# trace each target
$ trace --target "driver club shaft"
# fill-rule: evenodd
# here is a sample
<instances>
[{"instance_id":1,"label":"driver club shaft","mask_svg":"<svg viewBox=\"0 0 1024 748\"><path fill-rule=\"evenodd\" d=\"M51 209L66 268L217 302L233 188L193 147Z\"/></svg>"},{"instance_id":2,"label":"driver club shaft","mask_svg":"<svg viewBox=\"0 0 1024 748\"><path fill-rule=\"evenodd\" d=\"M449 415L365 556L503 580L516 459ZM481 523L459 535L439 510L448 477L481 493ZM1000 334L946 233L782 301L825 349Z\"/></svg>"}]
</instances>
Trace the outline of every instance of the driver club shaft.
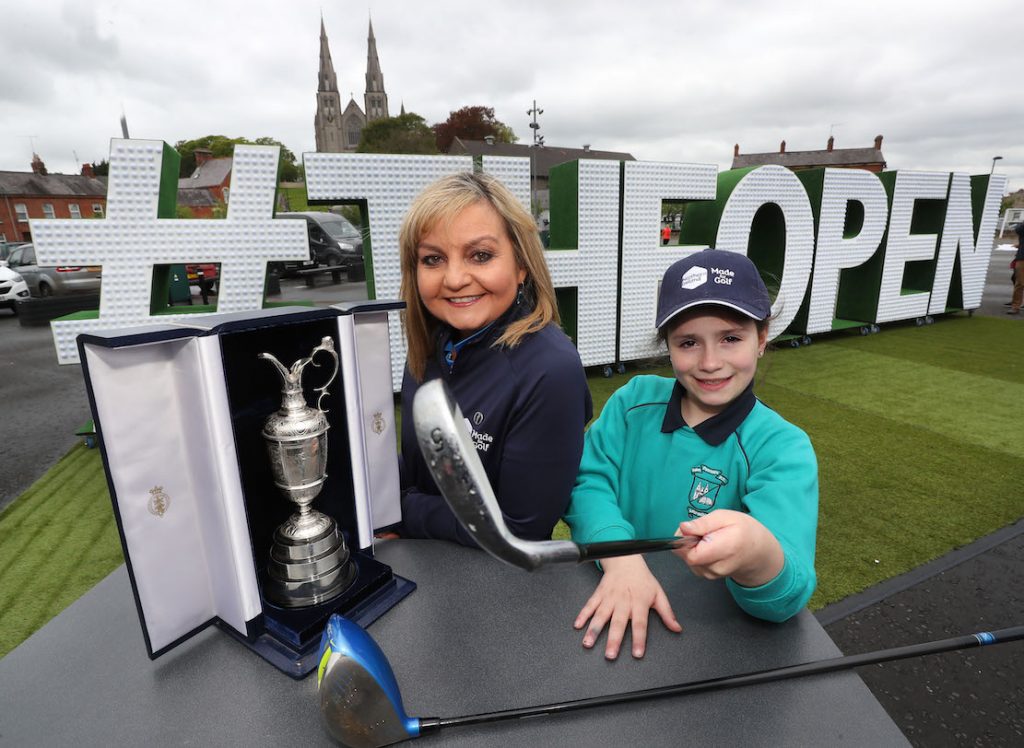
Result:
<instances>
[{"instance_id":1,"label":"driver club shaft","mask_svg":"<svg viewBox=\"0 0 1024 748\"><path fill-rule=\"evenodd\" d=\"M1024 639L1024 626L1015 626L991 632L980 632L951 638L788 666L647 689L536 706L451 718L420 718L420 734L436 731L444 727L462 726L562 713L595 707L659 698L728 689L850 669L857 667L902 659Z\"/></svg>"}]
</instances>

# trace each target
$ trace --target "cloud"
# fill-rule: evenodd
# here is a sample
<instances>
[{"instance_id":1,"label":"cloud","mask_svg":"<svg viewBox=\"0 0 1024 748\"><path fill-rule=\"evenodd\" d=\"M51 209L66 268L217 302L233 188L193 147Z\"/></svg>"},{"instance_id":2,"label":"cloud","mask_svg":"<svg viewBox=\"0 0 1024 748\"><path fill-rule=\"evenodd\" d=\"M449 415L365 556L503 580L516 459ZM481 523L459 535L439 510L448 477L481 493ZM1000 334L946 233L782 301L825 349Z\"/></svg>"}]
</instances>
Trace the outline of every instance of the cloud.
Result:
<instances>
[{"instance_id":1,"label":"cloud","mask_svg":"<svg viewBox=\"0 0 1024 748\"><path fill-rule=\"evenodd\" d=\"M839 147L866 147L881 133L890 168L988 170L993 154L1016 186L1024 187L1024 145L1018 136L1024 105L1010 84L1024 57L1016 40L999 30L1017 11L1009 0L977 0L941 9L921 0L897 3L866 0L853 5L756 0L741 3L572 0L554 3L532 0L485 6L460 0L414 5L398 0L371 0L370 7L391 111L404 105L434 123L465 104L489 105L527 143L531 138L527 111L535 100L544 111L539 124L548 144L628 151L646 160L685 160L729 166L735 142L746 152L775 150L784 138L792 151L822 148L831 131ZM320 22L322 12L341 91L363 101L368 13L350 6L298 0L284 6L260 0L180 0L172 6L111 0L47 5L0 0L5 26L4 69L18 71L0 81L0 133L0 169L27 169L25 134L32 135L51 169L77 170L72 152L104 155L124 106L133 136L177 141L214 133L278 138L297 153L312 150Z\"/></svg>"}]
</instances>

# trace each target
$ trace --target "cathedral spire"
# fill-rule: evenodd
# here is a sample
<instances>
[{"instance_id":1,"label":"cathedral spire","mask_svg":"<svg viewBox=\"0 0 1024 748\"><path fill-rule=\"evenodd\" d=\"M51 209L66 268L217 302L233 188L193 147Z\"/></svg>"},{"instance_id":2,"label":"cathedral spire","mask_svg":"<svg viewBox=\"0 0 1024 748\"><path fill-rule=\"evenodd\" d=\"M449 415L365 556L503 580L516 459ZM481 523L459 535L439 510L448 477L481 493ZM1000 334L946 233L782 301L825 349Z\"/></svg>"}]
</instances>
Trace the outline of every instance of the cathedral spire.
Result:
<instances>
[{"instance_id":1,"label":"cathedral spire","mask_svg":"<svg viewBox=\"0 0 1024 748\"><path fill-rule=\"evenodd\" d=\"M389 117L387 99L377 51L376 41L372 25L372 18L369 22L367 67L366 76L366 88L364 99L366 118L368 122L378 119Z\"/></svg>"},{"instance_id":2,"label":"cathedral spire","mask_svg":"<svg viewBox=\"0 0 1024 748\"><path fill-rule=\"evenodd\" d=\"M333 68L323 16L321 19L320 46L319 72L318 91L323 92L337 92L336 74Z\"/></svg>"}]
</instances>

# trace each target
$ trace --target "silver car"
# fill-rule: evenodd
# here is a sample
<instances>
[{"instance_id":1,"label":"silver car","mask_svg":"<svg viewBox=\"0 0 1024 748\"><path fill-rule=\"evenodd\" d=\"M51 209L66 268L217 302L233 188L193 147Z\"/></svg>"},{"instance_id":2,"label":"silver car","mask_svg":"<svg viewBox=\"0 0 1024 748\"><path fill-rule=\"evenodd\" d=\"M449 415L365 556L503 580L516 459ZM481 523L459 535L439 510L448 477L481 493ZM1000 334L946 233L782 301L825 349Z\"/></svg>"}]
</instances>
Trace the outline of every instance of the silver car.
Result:
<instances>
[{"instance_id":1,"label":"silver car","mask_svg":"<svg viewBox=\"0 0 1024 748\"><path fill-rule=\"evenodd\" d=\"M24 244L13 251L8 259L8 266L24 278L33 296L45 296L79 293L99 293L101 280L101 266L69 266L41 267L36 264L36 257L33 244Z\"/></svg>"}]
</instances>

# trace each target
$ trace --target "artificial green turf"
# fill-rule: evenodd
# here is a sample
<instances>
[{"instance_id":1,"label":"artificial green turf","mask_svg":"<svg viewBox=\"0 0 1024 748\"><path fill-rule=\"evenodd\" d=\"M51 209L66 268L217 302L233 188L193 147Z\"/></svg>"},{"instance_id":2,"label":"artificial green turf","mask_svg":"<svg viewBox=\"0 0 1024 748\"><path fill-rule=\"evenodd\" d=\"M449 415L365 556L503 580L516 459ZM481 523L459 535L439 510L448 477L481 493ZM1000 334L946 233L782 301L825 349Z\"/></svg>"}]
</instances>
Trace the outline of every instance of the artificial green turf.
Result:
<instances>
[{"instance_id":1,"label":"artificial green turf","mask_svg":"<svg viewBox=\"0 0 1024 748\"><path fill-rule=\"evenodd\" d=\"M979 317L945 317L928 327L886 326L879 335L833 334L809 347L773 350L761 363L756 390L761 399L808 432L818 455L821 493L817 555L818 587L810 606L816 609L904 572L1024 517L1024 499L1020 490L1020 403L1024 401L1024 327L1014 320ZM0 657L123 562L98 451L78 446L0 515ZM606 379L596 374L589 381L597 414L611 392L639 373L672 374L663 362ZM566 538L566 528L561 524L555 534Z\"/></svg>"},{"instance_id":2,"label":"artificial green turf","mask_svg":"<svg viewBox=\"0 0 1024 748\"><path fill-rule=\"evenodd\" d=\"M108 494L99 451L78 445L4 511L0 516L0 658L83 594L124 561Z\"/></svg>"}]
</instances>

